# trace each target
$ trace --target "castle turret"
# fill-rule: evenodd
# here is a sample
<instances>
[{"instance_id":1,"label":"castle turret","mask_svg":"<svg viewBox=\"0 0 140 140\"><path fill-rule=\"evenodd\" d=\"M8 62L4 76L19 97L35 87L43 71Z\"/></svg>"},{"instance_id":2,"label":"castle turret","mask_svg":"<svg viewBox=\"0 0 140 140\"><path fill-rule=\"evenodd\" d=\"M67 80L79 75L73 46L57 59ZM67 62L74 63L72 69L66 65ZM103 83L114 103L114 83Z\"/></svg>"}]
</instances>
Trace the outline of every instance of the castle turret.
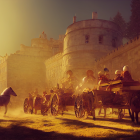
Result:
<instances>
[{"instance_id":1,"label":"castle turret","mask_svg":"<svg viewBox=\"0 0 140 140\"><path fill-rule=\"evenodd\" d=\"M64 49L63 55L64 53L63 60L63 70L65 71L69 69L76 69L77 72L79 70L84 72L88 69L92 69L96 59L98 59L104 56L113 49L122 45L122 33L120 27L113 22L105 20L97 19L97 13L93 11L92 15L92 19L75 22L69 26L67 28L64 40ZM80 74L79 71L78 74Z\"/></svg>"},{"instance_id":2,"label":"castle turret","mask_svg":"<svg viewBox=\"0 0 140 140\"><path fill-rule=\"evenodd\" d=\"M76 21L76 16L74 16L73 19L73 23L77 22Z\"/></svg>"},{"instance_id":3,"label":"castle turret","mask_svg":"<svg viewBox=\"0 0 140 140\"><path fill-rule=\"evenodd\" d=\"M97 12L92 12L92 19L97 19L98 17L98 16Z\"/></svg>"}]
</instances>

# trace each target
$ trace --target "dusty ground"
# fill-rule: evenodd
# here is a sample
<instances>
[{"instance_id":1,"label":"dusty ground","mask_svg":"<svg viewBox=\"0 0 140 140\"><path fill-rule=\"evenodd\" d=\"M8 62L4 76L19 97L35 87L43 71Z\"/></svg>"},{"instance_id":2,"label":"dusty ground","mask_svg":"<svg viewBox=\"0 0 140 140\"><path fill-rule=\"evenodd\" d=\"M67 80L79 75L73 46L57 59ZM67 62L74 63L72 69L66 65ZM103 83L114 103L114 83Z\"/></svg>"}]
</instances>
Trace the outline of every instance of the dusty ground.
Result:
<instances>
[{"instance_id":1,"label":"dusty ground","mask_svg":"<svg viewBox=\"0 0 140 140\"><path fill-rule=\"evenodd\" d=\"M15 110L11 111L9 110L6 117L3 117L3 111L1 111L0 120L0 140L71 140L75 139L82 140L103 139L116 139L120 140L127 139L139 139L140 137L140 125L139 125L132 123L130 119L128 114L125 114L125 118L122 119L124 120L118 120L117 115L113 114L109 114L108 113L106 118L104 118L102 113L99 117L97 111L96 114L96 120L94 121L90 115L87 119L77 119L72 111L65 112L64 116L59 115L55 117L48 114L48 116L42 116L38 111L38 115L30 115L24 114L22 109L20 109L15 111Z\"/></svg>"}]
</instances>

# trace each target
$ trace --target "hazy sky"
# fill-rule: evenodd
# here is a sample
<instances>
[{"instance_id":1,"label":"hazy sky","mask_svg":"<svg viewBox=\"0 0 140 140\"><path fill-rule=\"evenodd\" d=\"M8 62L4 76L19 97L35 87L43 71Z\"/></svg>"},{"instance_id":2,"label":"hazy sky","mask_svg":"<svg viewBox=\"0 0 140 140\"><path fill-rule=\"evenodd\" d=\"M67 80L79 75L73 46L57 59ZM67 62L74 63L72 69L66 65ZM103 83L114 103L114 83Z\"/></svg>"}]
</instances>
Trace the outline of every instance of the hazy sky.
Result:
<instances>
[{"instance_id":1,"label":"hazy sky","mask_svg":"<svg viewBox=\"0 0 140 140\"><path fill-rule=\"evenodd\" d=\"M123 18L128 22L131 14L131 5L130 7L131 0L0 0L0 55L4 56L2 55L13 53L20 49L20 44L23 44L27 46L31 46L31 39L34 38L38 38L39 36L44 30L47 35L47 38L50 39L51 38L58 39L60 33L61 34L65 34L67 28L73 21L73 17L76 13L77 19L75 20L79 21L82 20L91 19L92 17L92 12L94 11L98 13L98 19L101 19L108 20L116 15L118 11L121 13Z\"/></svg>"}]
</instances>

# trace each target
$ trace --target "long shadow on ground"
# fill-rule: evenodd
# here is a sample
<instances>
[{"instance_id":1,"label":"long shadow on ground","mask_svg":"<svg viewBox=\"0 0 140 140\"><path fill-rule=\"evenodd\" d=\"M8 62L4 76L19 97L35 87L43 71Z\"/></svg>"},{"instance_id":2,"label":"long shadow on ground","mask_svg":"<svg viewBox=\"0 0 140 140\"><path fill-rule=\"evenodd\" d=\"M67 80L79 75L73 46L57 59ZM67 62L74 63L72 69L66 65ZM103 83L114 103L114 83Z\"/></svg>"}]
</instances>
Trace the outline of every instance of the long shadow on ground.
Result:
<instances>
[{"instance_id":1,"label":"long shadow on ground","mask_svg":"<svg viewBox=\"0 0 140 140\"><path fill-rule=\"evenodd\" d=\"M112 136L104 138L95 138L79 136L79 137L71 135L72 134L63 134L52 131L53 132L44 132L40 130L37 130L26 127L24 126L12 125L6 128L4 128L0 127L0 139L3 140L91 140L96 139L96 140L100 139L104 140L113 139L111 140L115 139L119 139L121 138L129 140L136 139L138 139L140 135L139 134L140 132L135 132L133 136L127 135L117 135L112 137Z\"/></svg>"},{"instance_id":2,"label":"long shadow on ground","mask_svg":"<svg viewBox=\"0 0 140 140\"><path fill-rule=\"evenodd\" d=\"M111 122L115 122L116 123L129 125L135 127L140 127L140 123L137 124L135 121L135 123L130 120L122 119L121 120L119 119L105 118L97 118L93 121L106 121L107 123L107 121ZM88 118L88 119L93 120L92 118Z\"/></svg>"},{"instance_id":3,"label":"long shadow on ground","mask_svg":"<svg viewBox=\"0 0 140 140\"><path fill-rule=\"evenodd\" d=\"M111 135L105 138L89 137L79 136L75 136L71 134L64 134L53 131L51 132L46 132L39 130L31 128L25 127L27 126L22 126L23 124L30 123L32 124L36 122L34 122L30 120L6 120L0 119L0 123L4 122L4 123L8 121L14 123L5 128L6 127L0 127L0 140L95 140L93 139L98 140L100 139L105 140L111 139L110 140L118 139L119 140L120 138L128 140L139 139L140 137L140 131L134 132L132 131L134 130L127 130L116 128L103 126L91 124L91 123L82 122L77 120L65 119L61 118L57 118L57 119L61 119L63 122L61 123L65 126L75 125L80 128L89 127L91 128L94 127L106 129L113 129L117 131L127 131L133 132L133 135L113 135L113 136ZM46 120L44 126L49 127L49 125L48 125L50 122Z\"/></svg>"},{"instance_id":4,"label":"long shadow on ground","mask_svg":"<svg viewBox=\"0 0 140 140\"><path fill-rule=\"evenodd\" d=\"M4 128L0 127L0 139L3 140L75 140L73 139L82 140L92 140L92 138L81 137L77 137L69 134L60 134L53 131L51 132L44 132L40 130L37 130L26 127L24 126L12 125L6 128Z\"/></svg>"},{"instance_id":5,"label":"long shadow on ground","mask_svg":"<svg viewBox=\"0 0 140 140\"><path fill-rule=\"evenodd\" d=\"M136 132L135 132L133 136L127 135L119 135L111 136L104 138L95 138L79 136L79 137L71 135L72 134L63 134L52 131L53 132L44 132L40 130L37 130L33 129L23 126L16 125L12 125L6 128L0 127L0 139L3 140L95 140L93 139L97 140L102 139L102 140L106 140L110 139L111 140L118 139L122 138L124 140L124 139L128 140L137 139L140 137L140 131Z\"/></svg>"},{"instance_id":6,"label":"long shadow on ground","mask_svg":"<svg viewBox=\"0 0 140 140\"><path fill-rule=\"evenodd\" d=\"M66 119L60 118L58 119L60 119L64 122L60 123L66 126L68 126L72 125L70 126L74 125L75 126L76 124L77 128L95 128L96 126L97 130L99 128L106 129L110 129L118 131L127 132L132 132L135 130L131 129L133 130L128 129L130 130L126 129L122 129L113 127L104 126L100 125L96 125L92 123L88 123L77 120Z\"/></svg>"}]
</instances>

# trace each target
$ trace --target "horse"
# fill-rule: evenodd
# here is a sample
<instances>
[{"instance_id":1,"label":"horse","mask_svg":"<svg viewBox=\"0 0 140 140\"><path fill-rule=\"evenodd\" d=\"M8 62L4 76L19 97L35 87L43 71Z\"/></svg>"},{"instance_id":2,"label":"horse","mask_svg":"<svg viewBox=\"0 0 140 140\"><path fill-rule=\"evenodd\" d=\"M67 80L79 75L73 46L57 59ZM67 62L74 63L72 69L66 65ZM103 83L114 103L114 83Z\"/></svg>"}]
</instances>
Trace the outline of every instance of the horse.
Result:
<instances>
[{"instance_id":1,"label":"horse","mask_svg":"<svg viewBox=\"0 0 140 140\"><path fill-rule=\"evenodd\" d=\"M16 94L10 86L9 88L7 88L1 93L0 98L0 106L5 106L5 111L4 115L6 115L7 111L7 106L10 101L10 95L17 96Z\"/></svg>"},{"instance_id":2,"label":"horse","mask_svg":"<svg viewBox=\"0 0 140 140\"><path fill-rule=\"evenodd\" d=\"M134 122L136 118L136 122L139 123L138 120L138 114L140 111L140 95L136 95L132 97L130 103L130 108L129 110L128 108L129 112L132 122ZM134 114L135 112L135 116L134 118Z\"/></svg>"}]
</instances>

